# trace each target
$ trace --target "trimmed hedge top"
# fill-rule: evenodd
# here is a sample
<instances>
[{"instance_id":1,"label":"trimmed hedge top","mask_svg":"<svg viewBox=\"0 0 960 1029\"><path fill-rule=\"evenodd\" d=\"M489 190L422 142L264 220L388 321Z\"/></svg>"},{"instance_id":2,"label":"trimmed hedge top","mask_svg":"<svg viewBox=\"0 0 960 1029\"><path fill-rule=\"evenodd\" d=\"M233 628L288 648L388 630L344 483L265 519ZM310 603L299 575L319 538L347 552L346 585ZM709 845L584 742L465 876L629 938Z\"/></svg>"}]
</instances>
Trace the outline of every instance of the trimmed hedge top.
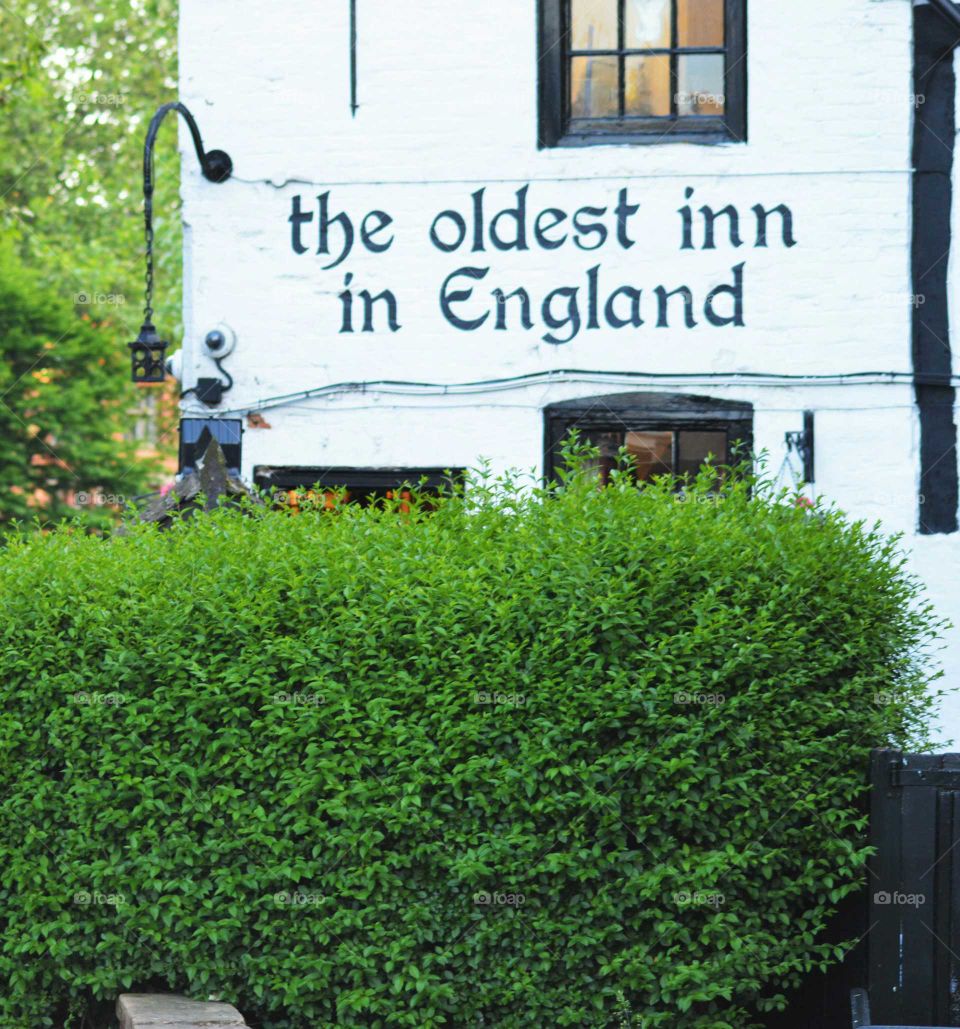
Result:
<instances>
[{"instance_id":1,"label":"trimmed hedge top","mask_svg":"<svg viewBox=\"0 0 960 1029\"><path fill-rule=\"evenodd\" d=\"M709 473L678 495L671 480L637 489L623 476L601 491L580 475L550 493L481 482L438 502L308 512L224 511L182 522L163 535L145 526L105 541L67 531L12 542L0 561L0 1016L3 1026L77 1025L93 999L153 985L228 1000L266 1029L332 1026L608 1026L744 1028L777 1006L806 969L839 956L818 934L838 902L861 882L865 858L860 801L869 748L887 743L919 746L932 701L922 656L937 627L891 541L834 513L785 505L756 484L734 481L716 498Z\"/></svg>"}]
</instances>

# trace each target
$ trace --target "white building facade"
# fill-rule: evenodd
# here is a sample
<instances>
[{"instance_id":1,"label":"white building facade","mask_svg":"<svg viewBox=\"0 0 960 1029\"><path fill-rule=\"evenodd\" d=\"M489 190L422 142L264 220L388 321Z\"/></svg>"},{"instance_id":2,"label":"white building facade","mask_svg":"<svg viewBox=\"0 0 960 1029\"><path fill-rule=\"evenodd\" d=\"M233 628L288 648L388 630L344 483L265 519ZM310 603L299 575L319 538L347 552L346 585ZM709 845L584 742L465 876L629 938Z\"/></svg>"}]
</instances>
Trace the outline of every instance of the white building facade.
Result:
<instances>
[{"instance_id":1,"label":"white building facade","mask_svg":"<svg viewBox=\"0 0 960 1029\"><path fill-rule=\"evenodd\" d=\"M817 0L791 5L725 0L492 0L486 4L360 0L291 6L256 0L182 0L180 97L196 116L208 144L230 152L235 171L223 185L206 182L184 134L185 310L182 385L217 378L229 387L216 404L184 397L184 460L194 460L190 442L214 418L225 440L243 439L233 454L244 479L284 487L322 482L372 490L415 475L478 465L550 472L558 438L577 425L603 449L627 444L643 472L695 467L707 452L724 455L739 438L768 455L769 470L812 475L812 488L853 515L899 532L940 613L960 624L956 425L950 329L960 286L950 244L955 101L952 4L888 0ZM949 686L960 684L959 629L944 654ZM943 736L960 738L960 699L943 708ZM217 366L204 339L219 328L227 341Z\"/></svg>"}]
</instances>

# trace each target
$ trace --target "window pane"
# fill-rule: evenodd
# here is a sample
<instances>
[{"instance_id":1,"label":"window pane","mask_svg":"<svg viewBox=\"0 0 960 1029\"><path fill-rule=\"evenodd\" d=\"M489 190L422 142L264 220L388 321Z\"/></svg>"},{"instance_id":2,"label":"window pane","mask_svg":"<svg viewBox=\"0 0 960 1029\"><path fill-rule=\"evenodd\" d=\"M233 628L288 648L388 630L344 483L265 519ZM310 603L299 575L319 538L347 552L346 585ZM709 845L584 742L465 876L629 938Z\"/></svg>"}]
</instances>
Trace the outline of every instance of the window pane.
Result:
<instances>
[{"instance_id":1,"label":"window pane","mask_svg":"<svg viewBox=\"0 0 960 1029\"><path fill-rule=\"evenodd\" d=\"M619 115L618 86L619 80L618 59L614 57L575 57L571 63L571 117L576 118L591 118L615 116Z\"/></svg>"},{"instance_id":2,"label":"window pane","mask_svg":"<svg viewBox=\"0 0 960 1029\"><path fill-rule=\"evenodd\" d=\"M632 56L626 59L625 115L630 116L667 116L671 115L670 90L670 73L669 56L642 57Z\"/></svg>"},{"instance_id":3,"label":"window pane","mask_svg":"<svg viewBox=\"0 0 960 1029\"><path fill-rule=\"evenodd\" d=\"M604 49L618 49L617 0L571 0L571 46L573 50Z\"/></svg>"},{"instance_id":4,"label":"window pane","mask_svg":"<svg viewBox=\"0 0 960 1029\"><path fill-rule=\"evenodd\" d=\"M724 28L724 0L678 0L678 40L680 46L723 46L725 37Z\"/></svg>"},{"instance_id":5,"label":"window pane","mask_svg":"<svg viewBox=\"0 0 960 1029\"><path fill-rule=\"evenodd\" d=\"M583 441L591 446L596 447L599 451L601 459L615 460L619 450L623 445L623 431L604 429L602 430L592 430L582 434Z\"/></svg>"},{"instance_id":6,"label":"window pane","mask_svg":"<svg viewBox=\"0 0 960 1029\"><path fill-rule=\"evenodd\" d=\"M637 479L646 480L655 475L669 474L672 470L673 454L673 432L627 432L625 444L633 463Z\"/></svg>"},{"instance_id":7,"label":"window pane","mask_svg":"<svg viewBox=\"0 0 960 1029\"><path fill-rule=\"evenodd\" d=\"M625 11L625 45L629 48L669 48L671 44L671 0L626 0Z\"/></svg>"},{"instance_id":8,"label":"window pane","mask_svg":"<svg viewBox=\"0 0 960 1029\"><path fill-rule=\"evenodd\" d=\"M585 474L595 476L604 484L608 483L611 472L616 468L618 452L623 445L623 431L593 431L583 433L582 440L599 451L598 456L583 463L583 470Z\"/></svg>"},{"instance_id":9,"label":"window pane","mask_svg":"<svg viewBox=\"0 0 960 1029\"><path fill-rule=\"evenodd\" d=\"M725 463L727 459L727 437L724 431L681 431L679 435L677 468L678 474L688 473L692 476L696 475L708 455L712 455L711 463L715 465Z\"/></svg>"},{"instance_id":10,"label":"window pane","mask_svg":"<svg viewBox=\"0 0 960 1029\"><path fill-rule=\"evenodd\" d=\"M677 111L679 115L722 115L724 111L724 68L725 58L721 53L716 55L697 55L679 56L678 61L678 82Z\"/></svg>"}]
</instances>

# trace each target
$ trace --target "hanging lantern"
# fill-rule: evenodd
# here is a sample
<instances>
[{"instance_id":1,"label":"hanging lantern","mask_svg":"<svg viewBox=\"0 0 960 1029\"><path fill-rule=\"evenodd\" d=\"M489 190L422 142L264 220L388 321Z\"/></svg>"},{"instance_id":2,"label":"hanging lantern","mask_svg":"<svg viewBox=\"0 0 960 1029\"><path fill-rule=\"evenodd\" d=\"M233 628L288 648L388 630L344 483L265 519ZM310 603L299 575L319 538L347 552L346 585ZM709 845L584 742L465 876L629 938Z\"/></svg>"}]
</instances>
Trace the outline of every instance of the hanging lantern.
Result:
<instances>
[{"instance_id":1,"label":"hanging lantern","mask_svg":"<svg viewBox=\"0 0 960 1029\"><path fill-rule=\"evenodd\" d=\"M168 345L167 341L161 340L153 324L146 320L141 328L137 340L128 344L131 351L132 381L139 384L158 383L163 382L166 374L165 355Z\"/></svg>"}]
</instances>

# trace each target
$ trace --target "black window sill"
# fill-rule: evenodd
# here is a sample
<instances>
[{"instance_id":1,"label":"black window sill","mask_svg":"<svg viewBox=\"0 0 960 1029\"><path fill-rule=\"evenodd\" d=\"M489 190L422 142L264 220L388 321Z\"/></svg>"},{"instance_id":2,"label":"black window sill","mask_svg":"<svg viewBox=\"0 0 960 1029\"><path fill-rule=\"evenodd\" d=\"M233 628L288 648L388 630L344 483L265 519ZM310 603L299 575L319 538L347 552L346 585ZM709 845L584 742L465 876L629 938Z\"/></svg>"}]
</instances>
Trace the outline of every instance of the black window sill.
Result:
<instances>
[{"instance_id":1,"label":"black window sill","mask_svg":"<svg viewBox=\"0 0 960 1029\"><path fill-rule=\"evenodd\" d=\"M554 143L540 142L540 149L551 149L596 146L663 146L675 143L680 143L710 146L730 145L745 146L747 141L739 139L724 131L709 132L673 131L675 132L645 133L613 132L599 133L587 133L569 132L563 135Z\"/></svg>"},{"instance_id":2,"label":"black window sill","mask_svg":"<svg viewBox=\"0 0 960 1029\"><path fill-rule=\"evenodd\" d=\"M541 139L540 146L572 147L606 145L663 145L671 143L687 143L712 146L745 143L745 134L736 132L734 126L719 117L690 117L681 119L659 118L603 119L570 119L554 141Z\"/></svg>"}]
</instances>

